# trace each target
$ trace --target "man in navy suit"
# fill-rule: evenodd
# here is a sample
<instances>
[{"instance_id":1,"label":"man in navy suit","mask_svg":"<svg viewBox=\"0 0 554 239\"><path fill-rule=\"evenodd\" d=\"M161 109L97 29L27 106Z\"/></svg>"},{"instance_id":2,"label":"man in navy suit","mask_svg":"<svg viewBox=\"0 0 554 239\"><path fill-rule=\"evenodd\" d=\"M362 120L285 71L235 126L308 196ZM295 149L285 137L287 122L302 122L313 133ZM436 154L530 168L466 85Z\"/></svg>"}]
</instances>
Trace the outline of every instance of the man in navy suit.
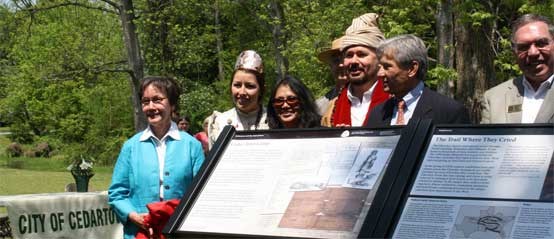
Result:
<instances>
[{"instance_id":1,"label":"man in navy suit","mask_svg":"<svg viewBox=\"0 0 554 239\"><path fill-rule=\"evenodd\" d=\"M379 127L393 125L404 125L408 123L411 118L425 118L432 119L434 124L459 124L470 123L469 116L465 107L460 103L448 97L439 94L431 90L424 85L428 65L427 52L424 42L419 38L413 35L402 35L383 41L377 49L377 56L381 65L377 76L383 78L383 87L395 96L375 107L372 111L367 122L366 126Z\"/></svg>"}]
</instances>

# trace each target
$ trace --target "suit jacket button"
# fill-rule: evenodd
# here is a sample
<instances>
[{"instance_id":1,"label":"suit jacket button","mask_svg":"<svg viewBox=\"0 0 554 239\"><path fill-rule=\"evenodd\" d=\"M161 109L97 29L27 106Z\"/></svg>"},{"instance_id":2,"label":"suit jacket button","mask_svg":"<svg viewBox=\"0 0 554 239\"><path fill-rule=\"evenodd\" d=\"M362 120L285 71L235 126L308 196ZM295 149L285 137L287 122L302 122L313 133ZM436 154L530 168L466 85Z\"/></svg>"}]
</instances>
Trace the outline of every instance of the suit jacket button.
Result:
<instances>
[{"instance_id":1,"label":"suit jacket button","mask_svg":"<svg viewBox=\"0 0 554 239\"><path fill-rule=\"evenodd\" d=\"M167 190L169 190L170 186L169 185L165 185L164 188Z\"/></svg>"},{"instance_id":2,"label":"suit jacket button","mask_svg":"<svg viewBox=\"0 0 554 239\"><path fill-rule=\"evenodd\" d=\"M169 172L165 172L165 176L169 176Z\"/></svg>"}]
</instances>

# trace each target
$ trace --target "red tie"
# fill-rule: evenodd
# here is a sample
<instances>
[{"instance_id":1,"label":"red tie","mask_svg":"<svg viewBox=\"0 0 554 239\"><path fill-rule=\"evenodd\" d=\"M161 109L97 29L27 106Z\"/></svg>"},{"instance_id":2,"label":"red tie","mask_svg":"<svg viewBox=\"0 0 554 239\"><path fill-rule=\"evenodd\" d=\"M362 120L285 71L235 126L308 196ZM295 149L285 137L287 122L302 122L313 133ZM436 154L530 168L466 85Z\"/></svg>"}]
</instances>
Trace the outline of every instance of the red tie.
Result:
<instances>
[{"instance_id":1,"label":"red tie","mask_svg":"<svg viewBox=\"0 0 554 239\"><path fill-rule=\"evenodd\" d=\"M401 99L397 101L397 118L396 125L405 125L404 117L404 113L405 101L402 99Z\"/></svg>"}]
</instances>

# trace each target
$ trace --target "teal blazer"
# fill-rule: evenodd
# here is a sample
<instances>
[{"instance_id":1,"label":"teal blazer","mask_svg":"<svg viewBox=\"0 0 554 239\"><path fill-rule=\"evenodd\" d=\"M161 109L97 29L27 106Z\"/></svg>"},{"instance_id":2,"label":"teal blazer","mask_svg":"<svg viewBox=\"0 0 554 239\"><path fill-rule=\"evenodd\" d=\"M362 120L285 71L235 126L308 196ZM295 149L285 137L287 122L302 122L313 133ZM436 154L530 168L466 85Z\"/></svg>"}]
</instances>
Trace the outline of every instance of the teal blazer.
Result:
<instances>
[{"instance_id":1,"label":"teal blazer","mask_svg":"<svg viewBox=\"0 0 554 239\"><path fill-rule=\"evenodd\" d=\"M124 143L114 168L111 184L108 191L108 203L114 210L119 220L124 226L124 238L134 238L139 228L133 223L128 220L128 214L134 211L138 213L147 213L146 204L160 200L159 189L160 185L159 164L154 142L152 137L145 141L139 141L144 131L138 133ZM163 176L164 194L164 200L182 198L185 194L188 187L204 161L204 156L201 143L185 132L179 131L180 141L167 136Z\"/></svg>"}]
</instances>

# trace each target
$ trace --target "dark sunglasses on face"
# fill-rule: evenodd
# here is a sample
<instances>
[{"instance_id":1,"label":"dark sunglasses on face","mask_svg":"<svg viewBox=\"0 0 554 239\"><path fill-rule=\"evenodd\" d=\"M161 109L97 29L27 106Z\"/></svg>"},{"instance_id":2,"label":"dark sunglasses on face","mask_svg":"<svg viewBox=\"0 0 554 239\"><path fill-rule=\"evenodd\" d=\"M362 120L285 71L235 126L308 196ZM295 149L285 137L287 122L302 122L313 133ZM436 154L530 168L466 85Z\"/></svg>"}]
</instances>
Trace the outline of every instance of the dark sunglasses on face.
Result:
<instances>
[{"instance_id":1,"label":"dark sunglasses on face","mask_svg":"<svg viewBox=\"0 0 554 239\"><path fill-rule=\"evenodd\" d=\"M287 96L286 98L282 97L276 98L273 99L273 103L272 103L275 108L279 108L283 106L285 102L291 107L294 107L300 104L299 99L295 96Z\"/></svg>"}]
</instances>

